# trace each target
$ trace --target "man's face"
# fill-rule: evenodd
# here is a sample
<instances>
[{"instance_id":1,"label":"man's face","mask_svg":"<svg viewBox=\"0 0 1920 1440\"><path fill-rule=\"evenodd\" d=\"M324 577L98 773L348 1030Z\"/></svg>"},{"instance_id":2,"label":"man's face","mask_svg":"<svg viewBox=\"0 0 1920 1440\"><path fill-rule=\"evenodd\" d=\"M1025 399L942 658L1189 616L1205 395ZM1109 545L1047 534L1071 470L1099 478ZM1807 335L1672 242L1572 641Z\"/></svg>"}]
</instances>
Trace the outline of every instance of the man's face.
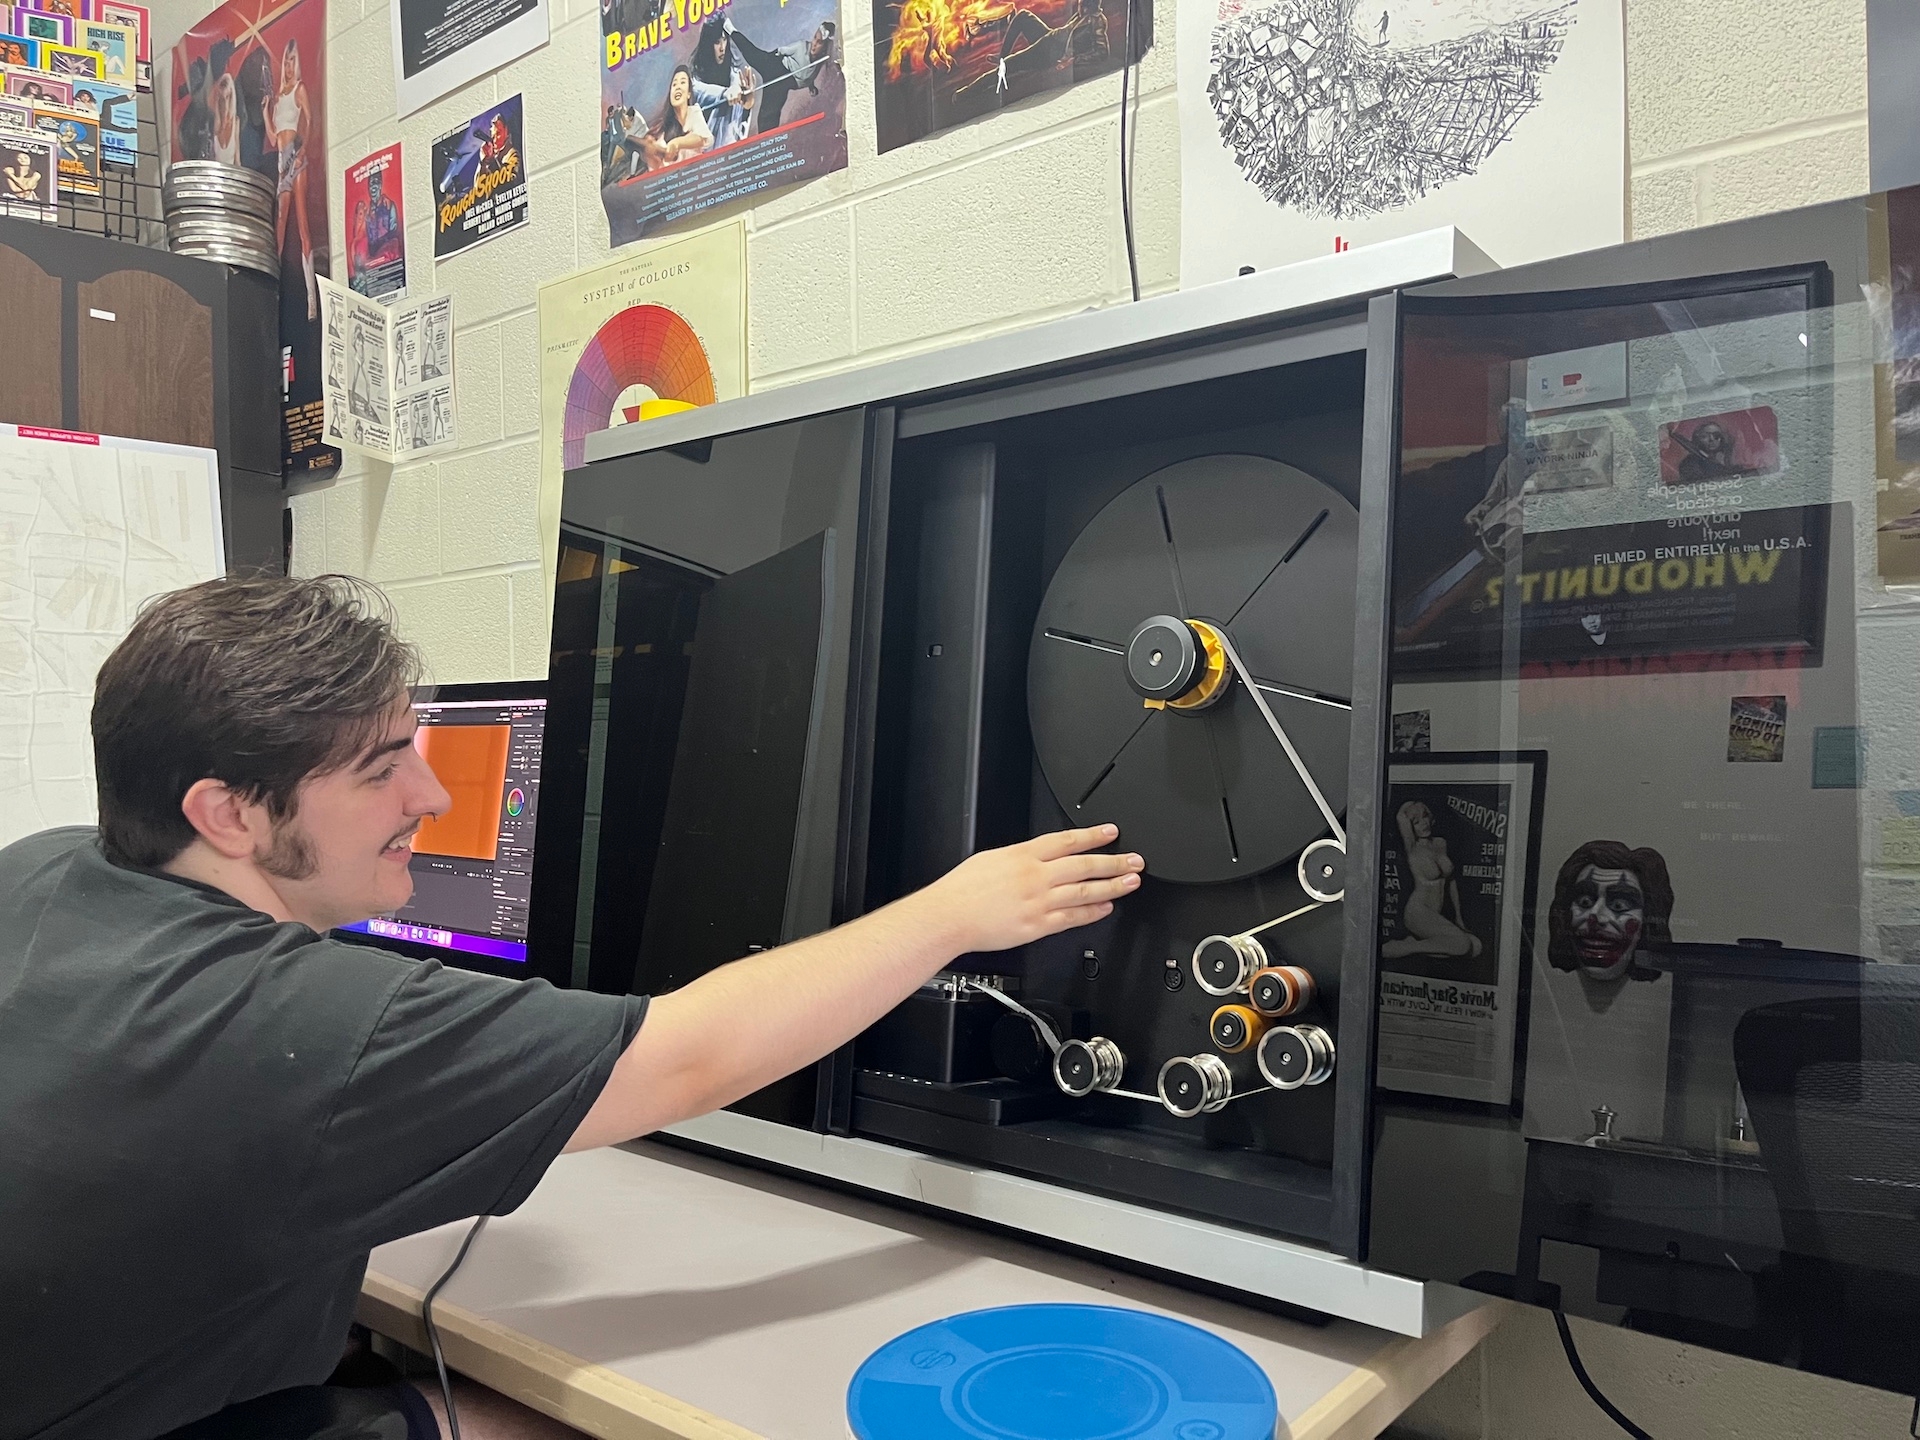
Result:
<instances>
[{"instance_id":1,"label":"man's face","mask_svg":"<svg viewBox=\"0 0 1920 1440\"><path fill-rule=\"evenodd\" d=\"M831 37L823 27L817 27L810 39L810 57L816 59L822 58L828 53L831 43Z\"/></svg>"},{"instance_id":2,"label":"man's face","mask_svg":"<svg viewBox=\"0 0 1920 1440\"><path fill-rule=\"evenodd\" d=\"M1632 963L1645 922L1645 898L1639 878L1631 869L1605 869L1588 864L1579 872L1571 895L1569 917L1579 968L1592 980L1614 980L1623 975Z\"/></svg>"},{"instance_id":3,"label":"man's face","mask_svg":"<svg viewBox=\"0 0 1920 1440\"><path fill-rule=\"evenodd\" d=\"M275 888L299 919L319 931L386 913L406 903L414 890L409 868L413 836L425 818L446 814L452 801L414 743L415 719L405 699L396 702L377 738L343 768L302 782L294 815L277 827L271 851L255 860L275 878Z\"/></svg>"}]
</instances>

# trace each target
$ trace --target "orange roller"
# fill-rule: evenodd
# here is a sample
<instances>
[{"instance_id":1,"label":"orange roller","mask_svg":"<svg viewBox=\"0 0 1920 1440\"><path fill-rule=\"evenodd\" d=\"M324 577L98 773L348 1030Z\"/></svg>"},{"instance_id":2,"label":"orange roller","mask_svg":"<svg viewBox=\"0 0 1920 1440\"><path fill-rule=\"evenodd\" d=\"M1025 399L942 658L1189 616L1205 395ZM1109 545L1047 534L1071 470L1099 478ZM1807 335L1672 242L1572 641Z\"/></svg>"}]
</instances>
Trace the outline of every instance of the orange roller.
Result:
<instances>
[{"instance_id":1,"label":"orange roller","mask_svg":"<svg viewBox=\"0 0 1920 1440\"><path fill-rule=\"evenodd\" d=\"M1264 1016L1276 1018L1294 1014L1309 1005L1315 996L1315 984L1310 973L1300 966L1282 965L1259 969L1249 978L1248 997L1251 1007Z\"/></svg>"},{"instance_id":2,"label":"orange roller","mask_svg":"<svg viewBox=\"0 0 1920 1440\"><path fill-rule=\"evenodd\" d=\"M1253 1047L1267 1027L1268 1019L1245 1005L1229 1004L1219 1007L1213 1014L1209 1023L1210 1037L1216 1048L1226 1053L1239 1053Z\"/></svg>"}]
</instances>

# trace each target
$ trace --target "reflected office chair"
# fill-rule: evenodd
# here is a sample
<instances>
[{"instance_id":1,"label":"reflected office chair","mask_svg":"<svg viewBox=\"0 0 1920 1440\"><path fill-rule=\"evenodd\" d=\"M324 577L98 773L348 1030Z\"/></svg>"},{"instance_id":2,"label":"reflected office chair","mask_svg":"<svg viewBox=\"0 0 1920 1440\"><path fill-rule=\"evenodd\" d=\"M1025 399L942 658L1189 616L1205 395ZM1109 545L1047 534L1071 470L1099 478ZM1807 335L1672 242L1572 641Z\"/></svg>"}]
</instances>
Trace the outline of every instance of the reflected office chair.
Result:
<instances>
[{"instance_id":1,"label":"reflected office chair","mask_svg":"<svg viewBox=\"0 0 1920 1440\"><path fill-rule=\"evenodd\" d=\"M1736 1068L1779 1207L1784 1246L1782 1272L1803 1368L1908 1394L1920 1389L1920 975L1909 979L1900 966L1866 966L1861 994L1794 1000L1756 1007L1741 1018L1733 1034Z\"/></svg>"}]
</instances>

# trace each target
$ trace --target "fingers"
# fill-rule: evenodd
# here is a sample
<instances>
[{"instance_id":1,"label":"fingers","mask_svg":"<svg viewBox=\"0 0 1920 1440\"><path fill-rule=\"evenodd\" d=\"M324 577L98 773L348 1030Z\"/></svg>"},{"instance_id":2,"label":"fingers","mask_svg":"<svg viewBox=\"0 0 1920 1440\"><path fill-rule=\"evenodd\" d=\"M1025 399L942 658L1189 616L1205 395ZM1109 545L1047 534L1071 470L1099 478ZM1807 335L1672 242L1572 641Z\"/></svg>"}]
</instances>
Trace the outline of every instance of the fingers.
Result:
<instances>
[{"instance_id":1,"label":"fingers","mask_svg":"<svg viewBox=\"0 0 1920 1440\"><path fill-rule=\"evenodd\" d=\"M1073 855L1048 863L1048 877L1055 885L1063 885L1089 879L1106 878L1145 869L1142 857L1136 854L1094 854Z\"/></svg>"},{"instance_id":2,"label":"fingers","mask_svg":"<svg viewBox=\"0 0 1920 1440\"><path fill-rule=\"evenodd\" d=\"M1057 933L1086 925L1105 918L1112 913L1113 904L1106 902L1054 912L1049 917L1050 929L1048 933Z\"/></svg>"},{"instance_id":3,"label":"fingers","mask_svg":"<svg viewBox=\"0 0 1920 1440\"><path fill-rule=\"evenodd\" d=\"M1048 896L1047 905L1049 910L1077 908L1118 899L1137 888L1140 876L1129 873L1115 878L1093 880L1057 887Z\"/></svg>"},{"instance_id":4,"label":"fingers","mask_svg":"<svg viewBox=\"0 0 1920 1440\"><path fill-rule=\"evenodd\" d=\"M1111 823L1086 828L1065 830L1042 836L1028 842L1037 856L1043 860L1054 860L1092 850L1108 844L1118 837L1118 827Z\"/></svg>"}]
</instances>

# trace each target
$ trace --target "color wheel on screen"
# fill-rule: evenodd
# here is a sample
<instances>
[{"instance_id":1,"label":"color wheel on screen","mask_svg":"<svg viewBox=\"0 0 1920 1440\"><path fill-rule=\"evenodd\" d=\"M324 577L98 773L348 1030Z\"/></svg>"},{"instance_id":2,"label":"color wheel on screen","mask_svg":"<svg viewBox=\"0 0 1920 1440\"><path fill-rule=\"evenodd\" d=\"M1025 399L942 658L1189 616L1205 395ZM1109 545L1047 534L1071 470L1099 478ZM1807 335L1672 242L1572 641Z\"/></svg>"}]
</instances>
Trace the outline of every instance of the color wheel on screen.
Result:
<instances>
[{"instance_id":1,"label":"color wheel on screen","mask_svg":"<svg viewBox=\"0 0 1920 1440\"><path fill-rule=\"evenodd\" d=\"M707 406L716 400L713 373L703 345L691 326L670 308L646 303L623 310L604 323L582 350L567 389L563 422L563 468L571 469L583 464L586 435L608 428L622 394L635 385L647 387L656 397Z\"/></svg>"},{"instance_id":2,"label":"color wheel on screen","mask_svg":"<svg viewBox=\"0 0 1920 1440\"><path fill-rule=\"evenodd\" d=\"M505 801L505 809L509 817L517 817L522 814L525 808L526 798L525 792L517 786L508 791Z\"/></svg>"}]
</instances>

